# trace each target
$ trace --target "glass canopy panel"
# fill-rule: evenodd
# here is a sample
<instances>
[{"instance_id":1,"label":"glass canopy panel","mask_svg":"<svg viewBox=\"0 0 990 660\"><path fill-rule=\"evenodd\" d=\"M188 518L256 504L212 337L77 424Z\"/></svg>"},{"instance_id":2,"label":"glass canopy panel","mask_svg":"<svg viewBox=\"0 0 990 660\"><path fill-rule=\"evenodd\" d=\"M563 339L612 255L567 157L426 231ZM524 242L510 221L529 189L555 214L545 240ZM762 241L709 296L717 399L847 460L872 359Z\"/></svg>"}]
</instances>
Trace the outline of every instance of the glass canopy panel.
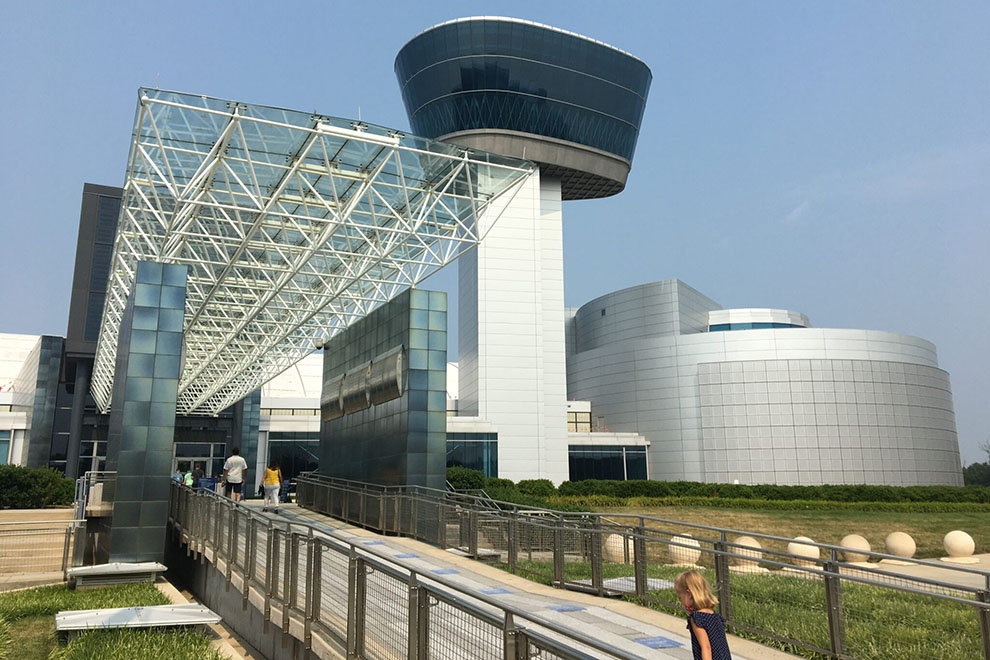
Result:
<instances>
[{"instance_id":1,"label":"glass canopy panel","mask_svg":"<svg viewBox=\"0 0 990 660\"><path fill-rule=\"evenodd\" d=\"M216 414L311 352L317 341L329 338L477 244L476 219L496 196L514 193L518 184L534 170L532 163L445 144L357 121L161 90L141 89L131 142L123 200L93 378L93 394L103 411L109 410L119 327L139 259L189 265L183 336L184 360L177 407L180 414Z\"/></svg>"}]
</instances>

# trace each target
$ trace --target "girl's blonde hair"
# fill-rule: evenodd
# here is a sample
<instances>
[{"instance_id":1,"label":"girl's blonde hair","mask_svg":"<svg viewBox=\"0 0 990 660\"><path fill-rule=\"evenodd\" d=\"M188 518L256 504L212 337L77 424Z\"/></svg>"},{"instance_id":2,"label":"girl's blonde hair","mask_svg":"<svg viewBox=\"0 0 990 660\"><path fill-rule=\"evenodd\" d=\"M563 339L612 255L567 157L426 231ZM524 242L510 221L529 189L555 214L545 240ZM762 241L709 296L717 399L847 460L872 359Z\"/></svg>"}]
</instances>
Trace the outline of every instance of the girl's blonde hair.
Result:
<instances>
[{"instance_id":1,"label":"girl's blonde hair","mask_svg":"<svg viewBox=\"0 0 990 660\"><path fill-rule=\"evenodd\" d=\"M676 577L674 585L675 589L678 593L689 593L693 601L693 605L696 610L713 608L718 605L718 599L714 596L706 579L697 570L690 570L681 573Z\"/></svg>"}]
</instances>

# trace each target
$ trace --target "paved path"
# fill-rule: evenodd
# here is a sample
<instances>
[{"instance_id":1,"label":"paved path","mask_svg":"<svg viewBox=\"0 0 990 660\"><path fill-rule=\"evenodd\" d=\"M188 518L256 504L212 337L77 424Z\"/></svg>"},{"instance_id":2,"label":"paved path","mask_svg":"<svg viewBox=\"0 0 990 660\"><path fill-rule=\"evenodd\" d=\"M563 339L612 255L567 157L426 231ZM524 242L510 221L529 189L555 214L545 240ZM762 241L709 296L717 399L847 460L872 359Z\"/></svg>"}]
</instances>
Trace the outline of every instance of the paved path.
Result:
<instances>
[{"instance_id":1,"label":"paved path","mask_svg":"<svg viewBox=\"0 0 990 660\"><path fill-rule=\"evenodd\" d=\"M888 572L906 576L928 579L975 589L987 589L990 584L990 554L982 554L972 556L979 562L972 564L957 564L945 562L941 562L937 559L926 559L938 566L917 564L899 565L889 563L885 561L870 564L870 566ZM982 573L967 572L971 570L982 571ZM925 589L924 585L917 585L916 588ZM855 572L851 570L843 572Z\"/></svg>"},{"instance_id":2,"label":"paved path","mask_svg":"<svg viewBox=\"0 0 990 660\"><path fill-rule=\"evenodd\" d=\"M483 593L498 601L595 637L625 651L631 657L655 660L691 660L692 653L684 619L667 615L631 603L552 588L408 538L383 536L290 504L283 508L280 519L312 525L331 537L364 546L369 550L387 556L391 562L424 575L437 574L469 590ZM735 637L729 639L735 660L782 660L796 657ZM248 502L247 506L260 509L260 503Z\"/></svg>"}]
</instances>

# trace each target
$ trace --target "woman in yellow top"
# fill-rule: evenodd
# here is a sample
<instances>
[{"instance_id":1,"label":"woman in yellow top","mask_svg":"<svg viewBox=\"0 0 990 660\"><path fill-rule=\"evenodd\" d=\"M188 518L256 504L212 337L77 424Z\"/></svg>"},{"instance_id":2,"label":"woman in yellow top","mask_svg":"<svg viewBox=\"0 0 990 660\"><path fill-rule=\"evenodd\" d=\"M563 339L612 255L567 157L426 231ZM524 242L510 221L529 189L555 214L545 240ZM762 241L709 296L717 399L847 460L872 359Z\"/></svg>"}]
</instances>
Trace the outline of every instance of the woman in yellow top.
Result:
<instances>
[{"instance_id":1,"label":"woman in yellow top","mask_svg":"<svg viewBox=\"0 0 990 660\"><path fill-rule=\"evenodd\" d=\"M264 504L263 511L267 512L269 500L273 503L274 509L274 513L278 513L279 492L282 480L282 474L280 470L278 461L273 460L265 471L263 479L264 495Z\"/></svg>"}]
</instances>

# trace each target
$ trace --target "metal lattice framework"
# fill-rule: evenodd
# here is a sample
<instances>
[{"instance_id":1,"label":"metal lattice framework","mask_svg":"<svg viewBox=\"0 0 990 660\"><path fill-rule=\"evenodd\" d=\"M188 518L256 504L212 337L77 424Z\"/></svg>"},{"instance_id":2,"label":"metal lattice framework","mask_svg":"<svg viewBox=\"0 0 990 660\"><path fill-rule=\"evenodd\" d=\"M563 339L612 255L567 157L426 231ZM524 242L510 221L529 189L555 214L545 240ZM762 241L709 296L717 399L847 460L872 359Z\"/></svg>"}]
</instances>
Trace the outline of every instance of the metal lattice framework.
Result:
<instances>
[{"instance_id":1,"label":"metal lattice framework","mask_svg":"<svg viewBox=\"0 0 990 660\"><path fill-rule=\"evenodd\" d=\"M362 123L320 115L141 88L91 390L103 412L109 410L120 325L139 259L189 266L183 338L184 351L176 413L215 415L313 351L314 347L448 263L479 241L476 219L496 196L514 192L535 167L529 162L473 151Z\"/></svg>"}]
</instances>

